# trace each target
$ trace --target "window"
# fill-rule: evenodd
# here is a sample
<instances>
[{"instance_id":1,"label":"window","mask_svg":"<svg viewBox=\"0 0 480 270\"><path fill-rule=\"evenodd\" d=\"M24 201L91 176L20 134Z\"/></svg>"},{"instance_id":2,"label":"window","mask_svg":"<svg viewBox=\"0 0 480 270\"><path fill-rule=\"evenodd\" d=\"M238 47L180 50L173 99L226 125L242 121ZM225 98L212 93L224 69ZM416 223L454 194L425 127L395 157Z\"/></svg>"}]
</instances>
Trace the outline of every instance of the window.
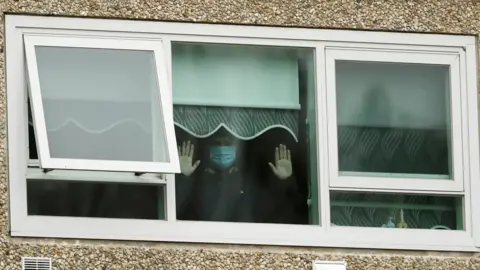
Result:
<instances>
[{"instance_id":1,"label":"window","mask_svg":"<svg viewBox=\"0 0 480 270\"><path fill-rule=\"evenodd\" d=\"M326 53L328 106L332 116L329 120L329 134L332 141L329 160L333 163L330 180L332 186L366 188L374 186L378 188L456 191L463 191L463 186L461 117L454 117L460 113L461 82L459 77L460 55L449 55L432 53L428 54L402 51L375 51L348 49L328 49Z\"/></svg>"},{"instance_id":2,"label":"window","mask_svg":"<svg viewBox=\"0 0 480 270\"><path fill-rule=\"evenodd\" d=\"M172 42L172 63L174 118L179 146L181 173L175 176L176 192L177 219L188 220L302 224L310 224L307 200L309 184L317 179L315 173L309 173L317 161L308 148L315 148L315 131L310 129L304 120L315 122L314 92L313 67L314 55L312 49L285 47L189 43ZM318 222L316 215L312 215L312 222Z\"/></svg>"},{"instance_id":3,"label":"window","mask_svg":"<svg viewBox=\"0 0 480 270\"><path fill-rule=\"evenodd\" d=\"M78 37L58 37L34 35L24 35L25 48L29 82L29 89L39 155L40 167L47 169L65 169L152 172L160 173L177 172L179 167L173 132L171 101L168 87L161 41L120 40Z\"/></svg>"},{"instance_id":4,"label":"window","mask_svg":"<svg viewBox=\"0 0 480 270\"><path fill-rule=\"evenodd\" d=\"M6 21L6 51L9 169L12 236L283 245L476 251L480 241L480 212L476 209L479 173L478 130L475 38L468 36L458 36L191 24L8 15Z\"/></svg>"}]
</instances>

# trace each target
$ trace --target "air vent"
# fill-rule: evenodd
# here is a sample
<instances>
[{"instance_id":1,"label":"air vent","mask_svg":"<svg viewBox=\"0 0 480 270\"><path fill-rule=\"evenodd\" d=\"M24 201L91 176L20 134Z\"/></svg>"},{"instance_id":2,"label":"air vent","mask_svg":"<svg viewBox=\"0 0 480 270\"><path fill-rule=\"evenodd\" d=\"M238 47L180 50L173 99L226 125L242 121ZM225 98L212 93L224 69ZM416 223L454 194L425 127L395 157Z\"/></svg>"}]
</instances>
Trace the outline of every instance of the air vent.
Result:
<instances>
[{"instance_id":1,"label":"air vent","mask_svg":"<svg viewBox=\"0 0 480 270\"><path fill-rule=\"evenodd\" d=\"M345 261L314 261L313 264L313 270L346 270L347 264Z\"/></svg>"},{"instance_id":2,"label":"air vent","mask_svg":"<svg viewBox=\"0 0 480 270\"><path fill-rule=\"evenodd\" d=\"M22 257L22 270L50 270L52 269L52 265L51 258L30 257Z\"/></svg>"}]
</instances>

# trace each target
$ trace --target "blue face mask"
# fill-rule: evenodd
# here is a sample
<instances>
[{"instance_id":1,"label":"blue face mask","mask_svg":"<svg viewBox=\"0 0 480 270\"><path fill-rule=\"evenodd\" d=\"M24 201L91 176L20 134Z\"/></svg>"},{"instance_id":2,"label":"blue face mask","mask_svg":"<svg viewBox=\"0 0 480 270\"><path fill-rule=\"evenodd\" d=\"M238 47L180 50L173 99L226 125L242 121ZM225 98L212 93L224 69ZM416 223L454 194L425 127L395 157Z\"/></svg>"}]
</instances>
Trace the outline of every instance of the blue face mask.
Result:
<instances>
[{"instance_id":1,"label":"blue face mask","mask_svg":"<svg viewBox=\"0 0 480 270\"><path fill-rule=\"evenodd\" d=\"M210 159L211 163L221 169L223 169L227 168L231 165L232 165L235 160L236 156L236 148L233 146L214 146L210 148Z\"/></svg>"}]
</instances>

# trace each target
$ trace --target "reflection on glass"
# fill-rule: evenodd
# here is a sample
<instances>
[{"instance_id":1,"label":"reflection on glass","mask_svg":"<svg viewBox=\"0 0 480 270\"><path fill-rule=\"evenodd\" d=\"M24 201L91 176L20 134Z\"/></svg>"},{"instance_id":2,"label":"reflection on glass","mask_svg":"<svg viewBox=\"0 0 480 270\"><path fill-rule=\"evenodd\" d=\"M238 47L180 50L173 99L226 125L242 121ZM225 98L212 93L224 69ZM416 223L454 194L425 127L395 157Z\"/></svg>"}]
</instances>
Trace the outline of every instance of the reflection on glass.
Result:
<instances>
[{"instance_id":1,"label":"reflection on glass","mask_svg":"<svg viewBox=\"0 0 480 270\"><path fill-rule=\"evenodd\" d=\"M389 228L441 229L450 230L463 230L463 220L462 197L414 195L393 194L379 193L364 193L332 191L330 194L331 212L331 220L332 226L380 227Z\"/></svg>"},{"instance_id":2,"label":"reflection on glass","mask_svg":"<svg viewBox=\"0 0 480 270\"><path fill-rule=\"evenodd\" d=\"M447 66L370 62L336 61L336 84L338 127L339 167L342 175L356 175L360 172L372 176L423 177L449 179L451 173L450 130L449 70Z\"/></svg>"},{"instance_id":3,"label":"reflection on glass","mask_svg":"<svg viewBox=\"0 0 480 270\"><path fill-rule=\"evenodd\" d=\"M165 136L158 95L158 83L153 51L138 51L103 49L69 48L37 46L36 53L38 69L50 154L53 158L94 159L124 161L168 161Z\"/></svg>"},{"instance_id":4,"label":"reflection on glass","mask_svg":"<svg viewBox=\"0 0 480 270\"><path fill-rule=\"evenodd\" d=\"M317 189L316 179L315 154L310 152L309 148L315 149L315 127L305 123L315 123L314 87L313 50L307 49L236 45L172 43L172 53L174 118L182 173L176 175L176 194L177 218L183 220L303 224L318 224ZM308 198L316 201L309 205Z\"/></svg>"},{"instance_id":5,"label":"reflection on glass","mask_svg":"<svg viewBox=\"0 0 480 270\"><path fill-rule=\"evenodd\" d=\"M50 180L28 180L27 187L28 215L78 217L111 218L142 219L165 220L165 191L163 186L155 185L112 183L81 182Z\"/></svg>"}]
</instances>

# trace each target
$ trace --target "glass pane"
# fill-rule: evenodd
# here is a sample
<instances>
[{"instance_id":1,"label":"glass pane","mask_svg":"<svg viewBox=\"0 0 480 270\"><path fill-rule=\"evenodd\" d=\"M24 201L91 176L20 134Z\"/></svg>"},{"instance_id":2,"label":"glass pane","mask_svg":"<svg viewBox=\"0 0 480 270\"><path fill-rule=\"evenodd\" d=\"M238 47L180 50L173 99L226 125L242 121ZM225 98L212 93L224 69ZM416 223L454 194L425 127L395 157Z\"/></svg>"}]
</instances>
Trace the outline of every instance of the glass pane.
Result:
<instances>
[{"instance_id":1,"label":"glass pane","mask_svg":"<svg viewBox=\"0 0 480 270\"><path fill-rule=\"evenodd\" d=\"M344 61L336 61L336 84L338 127L339 166L341 175L364 175L375 176L418 177L445 179L451 179L451 144L449 67L437 65Z\"/></svg>"},{"instance_id":2,"label":"glass pane","mask_svg":"<svg viewBox=\"0 0 480 270\"><path fill-rule=\"evenodd\" d=\"M30 101L28 99L28 137L29 159L32 160L38 160L37 146L35 137L33 121L33 118L30 105Z\"/></svg>"},{"instance_id":3,"label":"glass pane","mask_svg":"<svg viewBox=\"0 0 480 270\"><path fill-rule=\"evenodd\" d=\"M149 219L165 219L165 200L166 198L164 186L123 183L108 183L61 181L54 180L27 180L27 189L28 215L56 216L81 217L108 218Z\"/></svg>"},{"instance_id":4,"label":"glass pane","mask_svg":"<svg viewBox=\"0 0 480 270\"><path fill-rule=\"evenodd\" d=\"M441 229L452 230L463 230L463 218L462 197L433 196L417 195L388 194L384 193L368 193L342 192L334 191L330 193L331 207L331 220L332 226L382 227L391 228Z\"/></svg>"},{"instance_id":5,"label":"glass pane","mask_svg":"<svg viewBox=\"0 0 480 270\"><path fill-rule=\"evenodd\" d=\"M159 102L158 84L153 51L134 51L103 49L68 48L36 46L36 53L50 154L54 158L86 159L128 161L159 161L168 162L165 134Z\"/></svg>"},{"instance_id":6,"label":"glass pane","mask_svg":"<svg viewBox=\"0 0 480 270\"><path fill-rule=\"evenodd\" d=\"M318 224L318 197L315 130L314 67L314 53L313 49L259 46L182 43L172 43L174 118L182 173L176 175L176 193L177 219L186 220L297 224Z\"/></svg>"}]
</instances>

